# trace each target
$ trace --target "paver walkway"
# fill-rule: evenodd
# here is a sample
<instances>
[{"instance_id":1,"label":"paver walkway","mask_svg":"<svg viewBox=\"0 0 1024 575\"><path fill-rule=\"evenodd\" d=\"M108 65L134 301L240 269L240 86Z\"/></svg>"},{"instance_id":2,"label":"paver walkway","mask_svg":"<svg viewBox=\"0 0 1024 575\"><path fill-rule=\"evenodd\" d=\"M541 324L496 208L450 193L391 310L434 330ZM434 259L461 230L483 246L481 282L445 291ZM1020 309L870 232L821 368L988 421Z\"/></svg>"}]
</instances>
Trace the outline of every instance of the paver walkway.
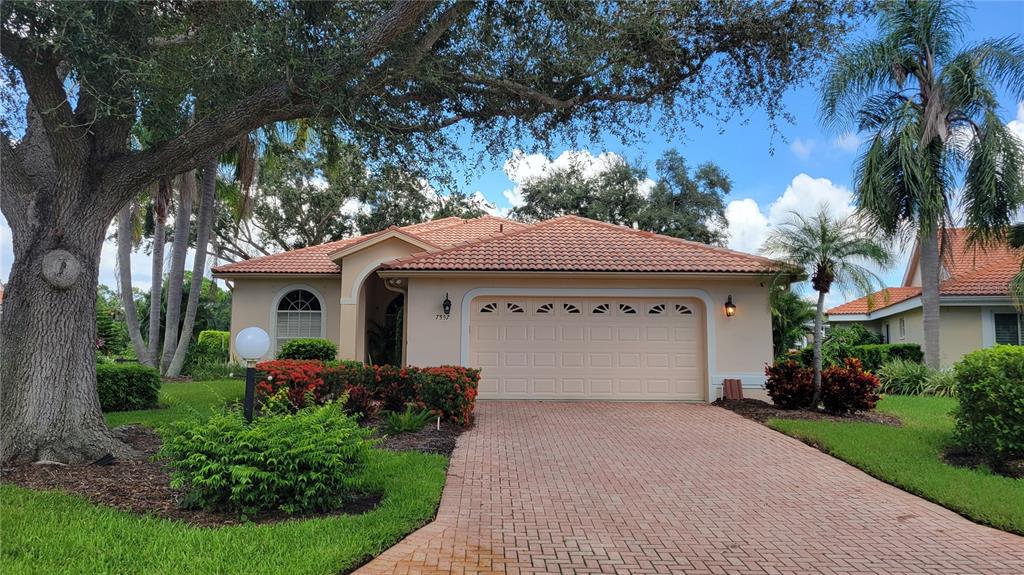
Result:
<instances>
[{"instance_id":1,"label":"paver walkway","mask_svg":"<svg viewBox=\"0 0 1024 575\"><path fill-rule=\"evenodd\" d=\"M461 436L453 457L437 519L365 566L359 573L503 573L886 574L1024 574L1024 538L974 524L952 512L876 480L843 462L723 409L705 405L527 402L480 402L476 427Z\"/></svg>"}]
</instances>

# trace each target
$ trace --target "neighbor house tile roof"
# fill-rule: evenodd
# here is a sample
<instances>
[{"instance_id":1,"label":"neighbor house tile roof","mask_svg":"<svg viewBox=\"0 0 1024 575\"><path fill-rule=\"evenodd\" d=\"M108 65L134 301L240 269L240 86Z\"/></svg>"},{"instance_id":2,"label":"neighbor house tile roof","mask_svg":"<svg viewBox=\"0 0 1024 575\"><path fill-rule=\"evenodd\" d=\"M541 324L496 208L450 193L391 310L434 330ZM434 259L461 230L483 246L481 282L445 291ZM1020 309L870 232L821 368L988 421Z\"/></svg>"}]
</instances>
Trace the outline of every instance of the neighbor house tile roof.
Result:
<instances>
[{"instance_id":1,"label":"neighbor house tile roof","mask_svg":"<svg viewBox=\"0 0 1024 575\"><path fill-rule=\"evenodd\" d=\"M940 296L1007 296L1011 279L1020 272L1023 253L1004 244L982 247L969 245L966 229L946 229L946 243L942 263L947 277L939 285ZM889 288L827 310L829 315L864 314L882 309L920 295L921 287L907 287Z\"/></svg>"},{"instance_id":2,"label":"neighbor house tile roof","mask_svg":"<svg viewBox=\"0 0 1024 575\"><path fill-rule=\"evenodd\" d=\"M920 295L921 287L895 287L881 290L868 296L859 298L830 309L826 312L830 315L857 314L864 314L893 305Z\"/></svg>"},{"instance_id":3,"label":"neighbor house tile roof","mask_svg":"<svg viewBox=\"0 0 1024 575\"><path fill-rule=\"evenodd\" d=\"M212 270L217 274L265 273L300 274L340 274L340 267L329 258L331 254L371 239L383 232L378 232L342 240L219 266ZM444 248L497 234L527 227L526 224L494 216L486 216L475 219L452 217L396 228L402 232L418 238L429 244Z\"/></svg>"},{"instance_id":4,"label":"neighbor house tile roof","mask_svg":"<svg viewBox=\"0 0 1024 575\"><path fill-rule=\"evenodd\" d=\"M574 216L565 216L505 232L439 252L418 254L383 264L381 268L393 270L495 271L657 272L732 272L765 273L779 271L781 264L769 259L690 241L677 239Z\"/></svg>"}]
</instances>

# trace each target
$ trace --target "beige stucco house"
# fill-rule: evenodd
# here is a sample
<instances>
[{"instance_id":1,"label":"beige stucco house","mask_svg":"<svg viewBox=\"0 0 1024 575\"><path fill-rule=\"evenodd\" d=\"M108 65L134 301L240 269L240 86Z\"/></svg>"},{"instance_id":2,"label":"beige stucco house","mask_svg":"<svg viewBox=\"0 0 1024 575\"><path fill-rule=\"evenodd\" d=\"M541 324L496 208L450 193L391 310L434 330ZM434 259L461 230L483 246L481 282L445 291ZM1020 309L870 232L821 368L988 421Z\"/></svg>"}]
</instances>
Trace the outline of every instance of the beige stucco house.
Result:
<instances>
[{"instance_id":1,"label":"beige stucco house","mask_svg":"<svg viewBox=\"0 0 1024 575\"><path fill-rule=\"evenodd\" d=\"M381 358L416 366L458 364L482 368L480 398L659 400L709 401L718 397L724 378L740 378L748 396L762 396L764 364L772 359L771 323L767 289L779 264L764 258L572 216L562 217L530 225L490 216L470 220L447 218L217 267L213 273L233 286L232 333L249 326L260 326L271 335L275 350L292 337L324 337L337 343L341 358L380 362ZM734 303L734 314L727 315L725 302Z\"/></svg>"},{"instance_id":2,"label":"beige stucco house","mask_svg":"<svg viewBox=\"0 0 1024 575\"><path fill-rule=\"evenodd\" d=\"M940 361L943 368L952 366L966 353L999 343L1018 345L1024 343L1024 320L1011 303L1008 289L1010 281L1021 269L1022 253L1004 246L981 248L968 245L966 230L951 229L946 232L940 292ZM924 344L921 298L921 279L918 250L915 246L909 260L902 285L877 292L870 296L857 299L828 310L828 321L834 326L858 323L880 334L884 342Z\"/></svg>"}]
</instances>

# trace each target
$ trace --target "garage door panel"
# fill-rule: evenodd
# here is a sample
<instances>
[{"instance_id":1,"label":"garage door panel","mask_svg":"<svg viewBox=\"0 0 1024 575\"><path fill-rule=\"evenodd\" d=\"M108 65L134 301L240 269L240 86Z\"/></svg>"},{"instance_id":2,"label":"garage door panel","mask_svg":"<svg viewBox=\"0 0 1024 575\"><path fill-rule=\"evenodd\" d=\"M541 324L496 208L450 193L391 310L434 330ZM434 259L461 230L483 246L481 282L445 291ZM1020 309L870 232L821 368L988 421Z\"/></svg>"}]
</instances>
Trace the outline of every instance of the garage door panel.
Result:
<instances>
[{"instance_id":1,"label":"garage door panel","mask_svg":"<svg viewBox=\"0 0 1024 575\"><path fill-rule=\"evenodd\" d=\"M492 398L674 400L700 400L704 399L703 322L700 305L692 300L658 300L602 298L571 299L547 298L521 298L513 300L491 298L486 300L475 300L471 310L470 336L471 356L483 371L480 389L482 399Z\"/></svg>"}]
</instances>

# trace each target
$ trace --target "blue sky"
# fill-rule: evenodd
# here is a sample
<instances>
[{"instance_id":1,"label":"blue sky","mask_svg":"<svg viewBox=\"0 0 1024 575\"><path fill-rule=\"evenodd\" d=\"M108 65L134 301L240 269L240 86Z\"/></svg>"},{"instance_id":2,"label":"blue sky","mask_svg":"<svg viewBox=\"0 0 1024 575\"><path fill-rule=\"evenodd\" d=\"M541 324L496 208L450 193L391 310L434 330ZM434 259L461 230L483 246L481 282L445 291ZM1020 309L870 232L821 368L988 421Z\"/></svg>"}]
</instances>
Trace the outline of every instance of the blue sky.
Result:
<instances>
[{"instance_id":1,"label":"blue sky","mask_svg":"<svg viewBox=\"0 0 1024 575\"><path fill-rule=\"evenodd\" d=\"M769 225L791 209L814 209L810 198L837 203L843 200L852 182L853 162L857 154L856 139L850 137L840 142L835 134L827 133L818 123L818 91L813 83L792 90L785 96L784 105L795 121L791 124L780 121L780 134L772 135L765 112L754 109L722 126L712 123L702 128L690 126L683 135L670 140L653 128L646 141L623 146L618 138L611 136L572 147L555 147L549 158L557 157L565 152L584 151L595 157L603 153L614 153L645 166L654 176L654 163L666 149L677 148L692 166L708 161L718 164L733 179L730 216L734 219L732 247L753 251L760 243L757 239L764 223ZM984 1L967 6L971 26L965 32L965 43L1016 34L1024 34L1024 1ZM466 191L479 191L501 210L510 207L508 197L517 186L503 168L504 158L498 158L485 169L471 175ZM1024 130L1024 118L1016 100L1004 92L999 112L1006 122L1017 121ZM898 267L883 274L887 282L899 284L903 270ZM865 21L851 37L873 34L874 23ZM520 147L526 152L535 152L528 141ZM833 294L830 304L842 301L842 294ZM761 222L754 211L754 204L767 222ZM770 209L777 202L774 217Z\"/></svg>"},{"instance_id":2,"label":"blue sky","mask_svg":"<svg viewBox=\"0 0 1024 575\"><path fill-rule=\"evenodd\" d=\"M603 137L596 141L583 141L572 147L556 146L549 157L528 155L517 170L506 166L506 161L513 156L514 150L461 175L459 188L468 193L479 192L501 212L511 207L517 185L530 176L541 172L550 159L579 153L585 159L600 158L602 154L616 154L632 162L646 166L653 176L655 162L666 149L677 148L692 166L709 161L717 163L733 180L733 190L729 198L731 247L754 252L768 227L785 217L789 210L810 211L822 200L839 209L848 203L857 140L837 141L836 135L827 133L819 126L817 118L818 94L813 83L789 91L784 99L785 108L796 120L791 124L780 122L780 134L772 134L763 110L751 109L723 126L710 122L703 129L690 125L684 134L669 139L652 127L646 140L625 146L614 136ZM965 33L965 42L1024 33L1024 1L984 1L967 6L971 26ZM1024 138L1024 107L1007 94L1003 94L1000 113L1006 122L1015 122ZM10 230L0 215L0 280L7 280L11 264ZM111 241L104 247L100 273L100 281L112 286L115 281L115 248ZM136 286L145 287L150 283L148 257L138 253L133 259L133 280ZM901 276L901 266L883 273L889 284L898 284ZM527 154L537 153L533 142L525 141L517 147ZM873 32L873 24L866 21L852 37ZM839 293L830 295L829 304L840 303L845 297ZM472 141L466 136L464 146L472 148Z\"/></svg>"}]
</instances>

